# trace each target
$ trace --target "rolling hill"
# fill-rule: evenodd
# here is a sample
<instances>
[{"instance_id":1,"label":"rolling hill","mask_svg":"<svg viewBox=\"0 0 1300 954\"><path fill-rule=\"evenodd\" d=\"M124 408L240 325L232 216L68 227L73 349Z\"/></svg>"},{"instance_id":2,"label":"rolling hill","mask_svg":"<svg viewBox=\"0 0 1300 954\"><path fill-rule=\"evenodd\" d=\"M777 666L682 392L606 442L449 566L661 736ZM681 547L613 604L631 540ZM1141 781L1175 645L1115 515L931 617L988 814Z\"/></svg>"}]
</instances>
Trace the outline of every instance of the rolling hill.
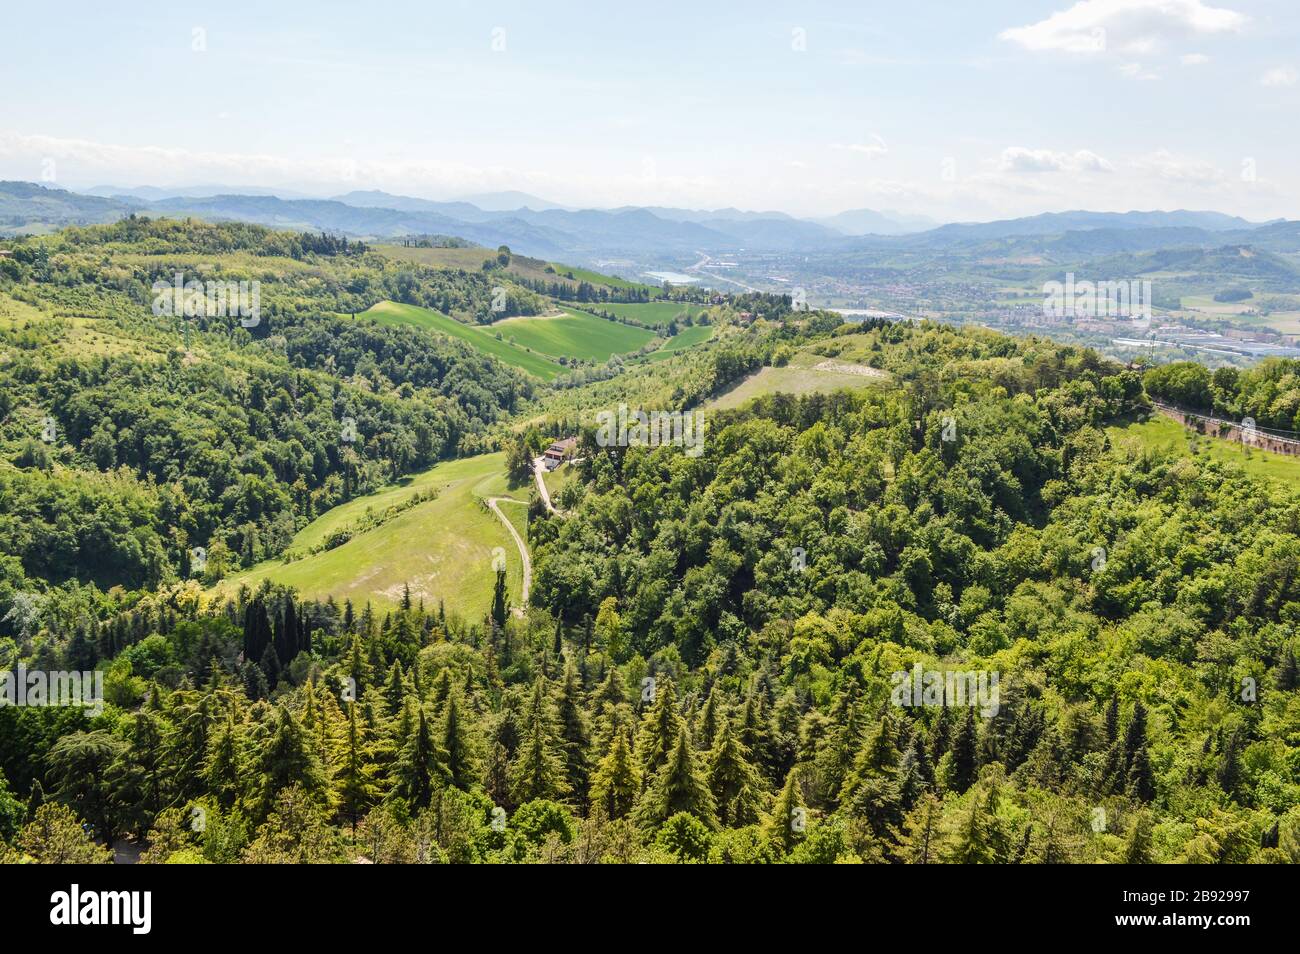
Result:
<instances>
[{"instance_id":1,"label":"rolling hill","mask_svg":"<svg viewBox=\"0 0 1300 954\"><path fill-rule=\"evenodd\" d=\"M548 381L563 373L565 369L557 363L544 356L497 338L486 326L467 325L433 309L387 301L383 301L361 313L358 318L368 318L387 324L404 324L429 330L461 340L509 365Z\"/></svg>"},{"instance_id":2,"label":"rolling hill","mask_svg":"<svg viewBox=\"0 0 1300 954\"><path fill-rule=\"evenodd\" d=\"M253 588L264 579L296 587L305 598L350 600L360 609L368 601L381 610L394 608L402 598L404 586L409 584L413 599L445 600L446 609L470 619L480 619L490 607L493 583L492 562L495 554L504 553L512 602L519 604L523 568L515 542L483 502L490 496L511 496L504 477L505 455L498 453L446 462L396 485L348 502L321 515L295 536L289 552L305 553L338 531L353 525L370 511L377 513L425 492L437 493L435 498L404 509L377 527L357 534L342 545L303 557L293 562L268 561L224 579L214 590L215 595L233 593L244 583ZM504 511L521 529L524 507ZM526 487L513 495L526 502Z\"/></svg>"},{"instance_id":3,"label":"rolling hill","mask_svg":"<svg viewBox=\"0 0 1300 954\"><path fill-rule=\"evenodd\" d=\"M589 361L604 362L612 355L636 351L654 339L654 333L645 329L607 320L573 309L567 309L556 315L508 318L495 323L490 328L518 346L555 357L572 357Z\"/></svg>"}]
</instances>

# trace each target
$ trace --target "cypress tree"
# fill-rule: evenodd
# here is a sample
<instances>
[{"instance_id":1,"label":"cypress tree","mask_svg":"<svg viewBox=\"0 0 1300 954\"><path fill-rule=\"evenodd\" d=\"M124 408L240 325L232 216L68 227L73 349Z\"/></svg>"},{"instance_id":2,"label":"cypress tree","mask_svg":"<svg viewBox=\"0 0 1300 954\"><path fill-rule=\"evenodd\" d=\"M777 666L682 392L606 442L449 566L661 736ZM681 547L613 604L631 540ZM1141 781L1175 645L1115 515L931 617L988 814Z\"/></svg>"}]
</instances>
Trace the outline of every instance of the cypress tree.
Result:
<instances>
[{"instance_id":1,"label":"cypress tree","mask_svg":"<svg viewBox=\"0 0 1300 954\"><path fill-rule=\"evenodd\" d=\"M509 602L506 583L506 571L503 567L496 570L493 598L491 608L491 620L497 628L504 628L509 612Z\"/></svg>"},{"instance_id":2,"label":"cypress tree","mask_svg":"<svg viewBox=\"0 0 1300 954\"><path fill-rule=\"evenodd\" d=\"M258 665L265 674L268 686L273 689L277 686L280 676L281 666L273 645L268 643Z\"/></svg>"}]
</instances>

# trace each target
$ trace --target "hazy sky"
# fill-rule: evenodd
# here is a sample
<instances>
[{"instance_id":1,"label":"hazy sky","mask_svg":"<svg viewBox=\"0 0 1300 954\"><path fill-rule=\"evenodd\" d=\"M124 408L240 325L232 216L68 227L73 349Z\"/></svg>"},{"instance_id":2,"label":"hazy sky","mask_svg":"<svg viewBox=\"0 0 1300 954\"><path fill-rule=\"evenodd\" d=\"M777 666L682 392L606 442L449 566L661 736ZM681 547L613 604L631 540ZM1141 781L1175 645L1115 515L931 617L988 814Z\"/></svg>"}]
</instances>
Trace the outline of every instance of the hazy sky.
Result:
<instances>
[{"instance_id":1,"label":"hazy sky","mask_svg":"<svg viewBox=\"0 0 1300 954\"><path fill-rule=\"evenodd\" d=\"M0 178L53 181L66 187L219 184L287 188L322 195L369 187L439 199L512 188L580 205L662 204L825 213L864 206L922 213L945 219L985 219L1064 209L1205 208L1263 218L1300 216L1300 5L1293 0L930 0L824 3L715 3L296 2L5 4L0 106Z\"/></svg>"}]
</instances>

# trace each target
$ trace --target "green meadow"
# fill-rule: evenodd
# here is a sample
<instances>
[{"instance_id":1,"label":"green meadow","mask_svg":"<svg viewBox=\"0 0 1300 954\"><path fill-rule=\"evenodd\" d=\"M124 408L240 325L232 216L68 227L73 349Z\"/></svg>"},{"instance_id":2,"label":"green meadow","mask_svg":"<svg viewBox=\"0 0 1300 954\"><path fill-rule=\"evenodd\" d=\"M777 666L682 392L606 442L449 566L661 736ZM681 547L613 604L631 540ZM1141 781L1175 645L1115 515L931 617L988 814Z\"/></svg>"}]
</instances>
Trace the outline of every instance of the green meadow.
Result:
<instances>
[{"instance_id":1,"label":"green meadow","mask_svg":"<svg viewBox=\"0 0 1300 954\"><path fill-rule=\"evenodd\" d=\"M492 564L495 547L504 550L511 601L518 606L522 581L522 562L515 542L484 502L488 496L510 496L526 502L530 488L507 488L503 453L496 453L443 463L404 482L342 504L317 518L295 536L289 552L304 553L338 530L353 526L369 510L379 512L425 491L436 491L437 497L405 509L377 527L358 534L340 546L292 562L268 561L222 580L215 589L222 594L235 591L242 583L255 588L262 579L296 587L305 599L350 599L358 610L368 602L381 610L397 606L408 583L413 597L435 608L441 599L447 610L475 620L489 611L494 583ZM526 507L502 503L502 511L526 539Z\"/></svg>"},{"instance_id":2,"label":"green meadow","mask_svg":"<svg viewBox=\"0 0 1300 954\"><path fill-rule=\"evenodd\" d=\"M603 363L612 355L636 351L656 336L648 330L600 318L575 310L565 310L560 314L549 316L535 316L507 318L490 326L493 331L499 331L507 341L549 356L575 358Z\"/></svg>"},{"instance_id":3,"label":"green meadow","mask_svg":"<svg viewBox=\"0 0 1300 954\"><path fill-rule=\"evenodd\" d=\"M842 358L830 359L807 352L800 352L793 357L788 365L780 367L767 366L749 375L734 386L706 403L705 408L727 409L738 407L757 397L778 392L800 395L815 393L828 393L844 389L852 390L881 385L889 380L883 372L862 373L816 367L828 361L838 368L862 368Z\"/></svg>"},{"instance_id":4,"label":"green meadow","mask_svg":"<svg viewBox=\"0 0 1300 954\"><path fill-rule=\"evenodd\" d=\"M686 313L696 317L708 310L705 306L684 302L657 301L644 303L601 303L591 307L646 326L666 325L679 315Z\"/></svg>"},{"instance_id":5,"label":"green meadow","mask_svg":"<svg viewBox=\"0 0 1300 954\"><path fill-rule=\"evenodd\" d=\"M462 323L436 310L383 300L357 317L371 318L386 324L407 324L459 339L507 364L549 381L565 371L563 367L543 355L529 352L526 348L495 337L496 326L478 326Z\"/></svg>"},{"instance_id":6,"label":"green meadow","mask_svg":"<svg viewBox=\"0 0 1300 954\"><path fill-rule=\"evenodd\" d=\"M1194 437L1197 456L1205 456L1213 460L1237 465L1250 475L1284 482L1293 487L1300 486L1300 458L1256 449L1245 449L1238 442L1192 433L1172 419L1157 415L1144 422L1110 427L1106 430L1113 444L1123 446L1126 442L1135 441L1145 450L1163 454L1170 453L1189 457L1193 455L1192 441Z\"/></svg>"}]
</instances>

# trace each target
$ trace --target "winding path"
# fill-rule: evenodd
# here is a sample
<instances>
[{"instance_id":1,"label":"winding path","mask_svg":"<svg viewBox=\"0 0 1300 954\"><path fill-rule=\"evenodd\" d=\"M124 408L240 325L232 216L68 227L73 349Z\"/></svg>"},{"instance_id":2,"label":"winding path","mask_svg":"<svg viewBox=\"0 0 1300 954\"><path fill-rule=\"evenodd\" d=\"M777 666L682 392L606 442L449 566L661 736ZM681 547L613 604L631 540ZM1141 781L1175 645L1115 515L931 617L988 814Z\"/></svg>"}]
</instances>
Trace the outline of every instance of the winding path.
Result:
<instances>
[{"instance_id":1,"label":"winding path","mask_svg":"<svg viewBox=\"0 0 1300 954\"><path fill-rule=\"evenodd\" d=\"M504 525L517 545L522 560L523 572L522 592L520 606L515 607L515 615L522 616L523 606L527 605L531 588L532 572L531 559L525 542L518 532L513 524L499 508L498 504L503 501L528 506L525 502L507 496L487 497L487 504Z\"/></svg>"},{"instance_id":2,"label":"winding path","mask_svg":"<svg viewBox=\"0 0 1300 954\"><path fill-rule=\"evenodd\" d=\"M549 491L544 481L545 467L544 468L545 457L538 457L533 460L534 475L539 494L544 503L547 510L550 514L556 514L557 510L553 505L549 493Z\"/></svg>"}]
</instances>

